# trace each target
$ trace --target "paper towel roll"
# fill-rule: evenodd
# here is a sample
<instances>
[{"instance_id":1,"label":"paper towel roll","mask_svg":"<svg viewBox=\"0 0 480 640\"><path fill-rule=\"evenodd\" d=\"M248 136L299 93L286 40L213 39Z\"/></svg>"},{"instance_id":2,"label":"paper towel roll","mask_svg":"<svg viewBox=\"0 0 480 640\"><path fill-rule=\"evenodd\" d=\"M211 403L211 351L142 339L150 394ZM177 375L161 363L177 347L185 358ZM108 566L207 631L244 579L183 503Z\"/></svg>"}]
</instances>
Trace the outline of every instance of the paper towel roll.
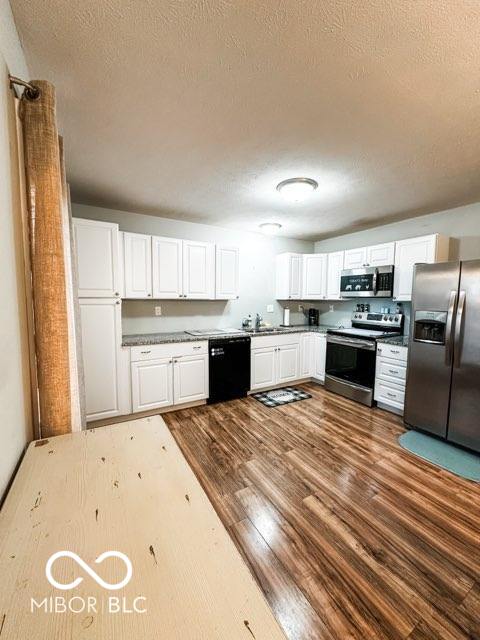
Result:
<instances>
[{"instance_id":1,"label":"paper towel roll","mask_svg":"<svg viewBox=\"0 0 480 640\"><path fill-rule=\"evenodd\" d=\"M283 319L283 325L285 326L289 326L290 324L290 309L288 308L284 308Z\"/></svg>"}]
</instances>

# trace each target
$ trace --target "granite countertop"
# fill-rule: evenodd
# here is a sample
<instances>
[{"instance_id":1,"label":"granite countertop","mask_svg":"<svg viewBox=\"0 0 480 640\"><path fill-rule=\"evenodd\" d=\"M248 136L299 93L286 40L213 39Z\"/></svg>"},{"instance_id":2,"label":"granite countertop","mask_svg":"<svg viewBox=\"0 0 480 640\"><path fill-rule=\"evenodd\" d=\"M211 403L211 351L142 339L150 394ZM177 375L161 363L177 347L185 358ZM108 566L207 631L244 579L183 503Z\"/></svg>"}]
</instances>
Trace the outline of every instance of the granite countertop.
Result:
<instances>
[{"instance_id":1,"label":"granite countertop","mask_svg":"<svg viewBox=\"0 0 480 640\"><path fill-rule=\"evenodd\" d=\"M409 341L409 337L405 335L401 336L396 336L381 338L377 340L377 342L382 343L391 344L397 346L399 346L408 347Z\"/></svg>"},{"instance_id":2,"label":"granite countertop","mask_svg":"<svg viewBox=\"0 0 480 640\"><path fill-rule=\"evenodd\" d=\"M260 336L271 335L276 335L305 332L326 333L327 329L334 327L325 325L314 326L301 325L295 325L288 327L274 327L270 330L263 330L260 332L245 332L205 335L191 335L183 331L159 333L133 334L122 336L122 346L126 347L184 342L208 340L209 338L220 339L227 339L233 337L244 337L249 336L253 338Z\"/></svg>"}]
</instances>

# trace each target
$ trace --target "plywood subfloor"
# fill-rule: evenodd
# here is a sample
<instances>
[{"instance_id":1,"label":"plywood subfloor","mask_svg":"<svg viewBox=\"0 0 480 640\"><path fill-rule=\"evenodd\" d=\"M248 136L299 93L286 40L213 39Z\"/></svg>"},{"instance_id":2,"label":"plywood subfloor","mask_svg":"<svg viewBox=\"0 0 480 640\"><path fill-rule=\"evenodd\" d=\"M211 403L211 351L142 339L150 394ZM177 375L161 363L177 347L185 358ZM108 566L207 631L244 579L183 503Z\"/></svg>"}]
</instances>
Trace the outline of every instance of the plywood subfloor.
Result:
<instances>
[{"instance_id":1,"label":"plywood subfloor","mask_svg":"<svg viewBox=\"0 0 480 640\"><path fill-rule=\"evenodd\" d=\"M161 417L157 416L31 443L0 515L0 640L253 640L286 640L266 601ZM62 585L81 579L81 583L70 590L55 588L46 580L45 567L50 555L65 550L73 552L109 584L120 583L126 574L126 566L121 559L104 559L99 565L94 562L104 552L113 550L126 554L134 567L131 580L120 590L105 589L73 558L59 558L51 569L56 581ZM72 611L31 609L31 597L38 602L54 597L74 598ZM95 598L95 610L81 611L81 599ZM107 604L111 597L120 597L123 612ZM137 602L137 613L132 604L138 597L146 599Z\"/></svg>"},{"instance_id":2,"label":"plywood subfloor","mask_svg":"<svg viewBox=\"0 0 480 640\"><path fill-rule=\"evenodd\" d=\"M403 430L401 418L377 409L372 410L327 392L315 384L302 385L314 398L270 410L251 398L187 410L165 416L165 420L263 590L277 618L290 640L353 639L467 640L480 638L480 487L422 461L398 447L397 437Z\"/></svg>"}]
</instances>

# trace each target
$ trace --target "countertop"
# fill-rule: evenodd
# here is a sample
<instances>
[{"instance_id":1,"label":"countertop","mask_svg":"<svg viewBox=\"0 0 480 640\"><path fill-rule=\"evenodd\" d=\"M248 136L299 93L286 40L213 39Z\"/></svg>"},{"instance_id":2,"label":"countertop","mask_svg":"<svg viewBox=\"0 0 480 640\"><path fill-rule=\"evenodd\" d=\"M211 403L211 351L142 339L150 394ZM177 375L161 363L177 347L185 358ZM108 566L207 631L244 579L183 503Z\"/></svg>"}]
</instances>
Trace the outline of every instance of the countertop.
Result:
<instances>
[{"instance_id":1,"label":"countertop","mask_svg":"<svg viewBox=\"0 0 480 640\"><path fill-rule=\"evenodd\" d=\"M401 336L396 336L381 338L377 340L377 342L382 343L391 344L397 346L399 346L408 347L409 341L409 337L405 335Z\"/></svg>"},{"instance_id":2,"label":"countertop","mask_svg":"<svg viewBox=\"0 0 480 640\"><path fill-rule=\"evenodd\" d=\"M218 334L195 336L189 334L183 331L176 332L154 333L124 335L122 338L122 346L127 347L169 343L184 342L208 340L209 338L220 339L227 339L233 337L244 337L249 336L253 338L260 336L271 335L277 335L293 333L311 332L318 333L326 333L327 329L335 327L327 325L312 326L306 325L294 325L289 327L274 327L270 330L263 330L260 332L241 332L233 334Z\"/></svg>"}]
</instances>

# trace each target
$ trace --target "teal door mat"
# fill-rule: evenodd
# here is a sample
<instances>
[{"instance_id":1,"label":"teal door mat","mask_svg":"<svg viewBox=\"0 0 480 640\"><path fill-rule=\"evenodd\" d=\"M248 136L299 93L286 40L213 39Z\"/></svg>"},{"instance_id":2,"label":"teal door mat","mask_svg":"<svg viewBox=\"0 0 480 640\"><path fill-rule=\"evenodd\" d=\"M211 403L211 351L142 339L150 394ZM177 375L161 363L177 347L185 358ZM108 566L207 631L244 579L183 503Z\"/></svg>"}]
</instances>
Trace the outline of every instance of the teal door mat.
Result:
<instances>
[{"instance_id":1,"label":"teal door mat","mask_svg":"<svg viewBox=\"0 0 480 640\"><path fill-rule=\"evenodd\" d=\"M469 452L454 445L411 429L399 437L399 443L403 448L416 455L428 461L461 477L473 481L480 482L480 456Z\"/></svg>"}]
</instances>

